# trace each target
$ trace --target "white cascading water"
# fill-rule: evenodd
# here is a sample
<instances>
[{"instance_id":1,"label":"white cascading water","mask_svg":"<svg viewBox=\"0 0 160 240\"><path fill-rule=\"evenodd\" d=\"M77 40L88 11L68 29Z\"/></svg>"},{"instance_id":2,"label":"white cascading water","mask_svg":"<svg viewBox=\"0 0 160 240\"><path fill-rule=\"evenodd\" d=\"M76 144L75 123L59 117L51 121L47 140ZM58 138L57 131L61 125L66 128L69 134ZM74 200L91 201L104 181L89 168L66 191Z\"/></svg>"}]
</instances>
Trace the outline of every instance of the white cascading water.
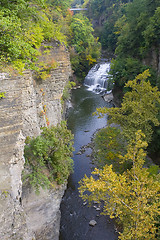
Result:
<instances>
[{"instance_id":1,"label":"white cascading water","mask_svg":"<svg viewBox=\"0 0 160 240\"><path fill-rule=\"evenodd\" d=\"M88 87L87 91L92 91L96 93L96 94L100 94L101 93L106 92L107 86L108 85L107 81L108 77L108 73L110 69L110 63L99 63L92 67L91 69L85 78L84 83L85 86ZM108 91L107 93L109 93Z\"/></svg>"}]
</instances>

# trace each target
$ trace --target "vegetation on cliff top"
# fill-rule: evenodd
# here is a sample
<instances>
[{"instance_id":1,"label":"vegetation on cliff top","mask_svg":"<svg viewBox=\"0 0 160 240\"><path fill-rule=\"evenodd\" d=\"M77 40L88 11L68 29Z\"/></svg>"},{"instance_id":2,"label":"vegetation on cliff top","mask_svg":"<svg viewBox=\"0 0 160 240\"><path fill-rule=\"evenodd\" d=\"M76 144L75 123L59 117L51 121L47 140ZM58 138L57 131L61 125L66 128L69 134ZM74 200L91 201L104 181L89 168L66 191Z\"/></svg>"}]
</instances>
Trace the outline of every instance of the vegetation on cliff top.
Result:
<instances>
[{"instance_id":1,"label":"vegetation on cliff top","mask_svg":"<svg viewBox=\"0 0 160 240\"><path fill-rule=\"evenodd\" d=\"M93 29L88 19L82 16L75 17L69 9L72 0L59 1L53 0L17 0L11 3L9 0L5 0L0 3L0 69L10 72L16 70L20 73L22 73L24 69L32 69L40 72L42 67L37 64L38 57L41 55L41 47L44 42L57 41L61 44L65 44L66 46L70 46L74 55L72 58L73 68L76 74L80 73L75 69L79 69L81 73L88 71L89 66L95 61L99 55L98 51L93 52L93 48L99 49L99 45L93 35ZM79 58L76 57L78 54Z\"/></svg>"},{"instance_id":2,"label":"vegetation on cliff top","mask_svg":"<svg viewBox=\"0 0 160 240\"><path fill-rule=\"evenodd\" d=\"M27 68L36 69L36 62L39 55L41 54L40 49L41 46L44 41L49 41L52 39L60 41L62 43L66 43L66 38L61 31L61 25L58 23L59 19L55 22L52 21L53 14L49 5L47 5L45 0L17 0L13 2L7 1L9 0L4 0L0 5L0 26L1 24L0 33L0 66L2 70L5 67L9 67L10 63L14 69L16 69L20 72ZM57 11L61 11L58 8ZM7 70L11 70L10 68Z\"/></svg>"}]
</instances>

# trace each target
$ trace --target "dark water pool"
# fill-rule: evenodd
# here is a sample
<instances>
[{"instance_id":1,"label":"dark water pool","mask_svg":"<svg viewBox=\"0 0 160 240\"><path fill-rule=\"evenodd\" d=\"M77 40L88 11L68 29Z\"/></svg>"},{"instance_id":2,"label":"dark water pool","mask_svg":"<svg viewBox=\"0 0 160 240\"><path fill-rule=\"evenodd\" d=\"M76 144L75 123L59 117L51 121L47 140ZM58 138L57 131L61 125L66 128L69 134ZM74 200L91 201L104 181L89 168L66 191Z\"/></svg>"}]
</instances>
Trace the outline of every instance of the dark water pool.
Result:
<instances>
[{"instance_id":1,"label":"dark water pool","mask_svg":"<svg viewBox=\"0 0 160 240\"><path fill-rule=\"evenodd\" d=\"M90 143L94 132L98 129L104 127L107 123L107 117L99 119L97 116L93 116L92 113L96 111L96 108L105 106L109 107L112 106L107 104L100 95L97 95L89 91L88 92L84 86L80 88L72 91L72 98L73 108L70 109L68 117L68 126L74 135L74 146L75 150L73 158L74 162L74 172L69 178L68 187L62 200L61 207L61 219L60 236L60 240L117 240L118 236L115 230L114 226L114 222L110 220L107 216L99 215L102 211L102 207L98 207L96 203L89 207L85 204L79 196L78 189L78 184L79 180L83 178L84 174L89 176L94 166L91 164L91 160L88 155L91 153L91 149L87 148L85 152L81 154L76 155L81 149L81 147ZM94 220L98 223L93 227L89 225L90 220Z\"/></svg>"}]
</instances>

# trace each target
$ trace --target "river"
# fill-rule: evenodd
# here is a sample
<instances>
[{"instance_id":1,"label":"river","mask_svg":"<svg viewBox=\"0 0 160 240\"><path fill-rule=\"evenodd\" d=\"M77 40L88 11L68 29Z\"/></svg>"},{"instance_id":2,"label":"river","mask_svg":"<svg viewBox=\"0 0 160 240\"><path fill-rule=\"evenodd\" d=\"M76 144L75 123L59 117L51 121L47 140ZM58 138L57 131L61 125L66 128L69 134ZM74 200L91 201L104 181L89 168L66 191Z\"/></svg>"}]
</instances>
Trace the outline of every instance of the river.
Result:
<instances>
[{"instance_id":1,"label":"river","mask_svg":"<svg viewBox=\"0 0 160 240\"><path fill-rule=\"evenodd\" d=\"M72 90L72 103L73 107L70 109L67 121L68 123L68 127L74 135L74 146L75 150L73 154L74 166L74 173L70 175L68 182L68 186L61 203L61 217L60 240L117 240L119 235L115 232L114 223L108 216L104 216L100 214L102 211L102 206L98 206L96 202L90 207L85 203L82 200L79 196L78 189L78 183L83 177L85 173L89 177L94 167L91 162L90 156L91 152L91 148L83 148L91 142L91 139L96 130L106 126L107 122L107 117L99 118L91 114L96 111L96 108L106 106L111 108L111 104L105 102L100 94L96 94L104 91L105 85L105 79L107 79L107 73L109 69L109 63L102 63L95 66L88 74L85 80L85 86L81 87L82 88ZM89 225L90 220L95 220L97 224L93 227ZM91 84L87 81L91 79ZM97 76L101 75L100 78Z\"/></svg>"}]
</instances>

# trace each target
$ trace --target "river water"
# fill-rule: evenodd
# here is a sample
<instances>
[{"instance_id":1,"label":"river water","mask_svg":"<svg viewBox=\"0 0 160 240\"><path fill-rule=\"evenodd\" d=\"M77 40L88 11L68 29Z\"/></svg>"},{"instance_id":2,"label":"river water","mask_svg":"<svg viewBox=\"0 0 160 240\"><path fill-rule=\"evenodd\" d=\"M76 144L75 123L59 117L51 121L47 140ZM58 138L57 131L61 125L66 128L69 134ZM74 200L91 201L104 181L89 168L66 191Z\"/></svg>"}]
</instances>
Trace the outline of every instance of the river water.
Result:
<instances>
[{"instance_id":1,"label":"river water","mask_svg":"<svg viewBox=\"0 0 160 240\"><path fill-rule=\"evenodd\" d=\"M84 86L78 89L72 90L72 101L73 107L70 109L67 121L68 123L68 127L74 135L74 145L75 151L73 156L74 164L74 173L70 175L68 183L68 187L62 200L61 207L61 219L60 236L60 240L117 240L119 235L115 232L114 223L108 216L104 216L100 214L102 211L102 207L97 205L95 202L90 208L86 203L85 204L79 196L78 189L79 184L78 183L83 177L85 173L89 177L94 167L91 162L90 156L91 152L91 148L83 148L91 142L91 139L96 130L106 126L107 122L107 117L99 119L97 116L93 116L92 113L96 111L96 108L106 106L111 108L111 104L105 102L100 94L95 94L100 92L100 87L96 76L96 84L98 84L98 90L94 91L95 87L91 86L86 87ZM105 74L101 72L105 69L104 63L102 63L103 66L96 66L89 74L93 76L95 71L97 77L97 71L100 71L104 77ZM94 220L98 223L93 227L89 225L90 220ZM106 63L106 71L108 71L108 66ZM90 84L94 86L94 83ZM104 88L104 85L101 87Z\"/></svg>"}]
</instances>

